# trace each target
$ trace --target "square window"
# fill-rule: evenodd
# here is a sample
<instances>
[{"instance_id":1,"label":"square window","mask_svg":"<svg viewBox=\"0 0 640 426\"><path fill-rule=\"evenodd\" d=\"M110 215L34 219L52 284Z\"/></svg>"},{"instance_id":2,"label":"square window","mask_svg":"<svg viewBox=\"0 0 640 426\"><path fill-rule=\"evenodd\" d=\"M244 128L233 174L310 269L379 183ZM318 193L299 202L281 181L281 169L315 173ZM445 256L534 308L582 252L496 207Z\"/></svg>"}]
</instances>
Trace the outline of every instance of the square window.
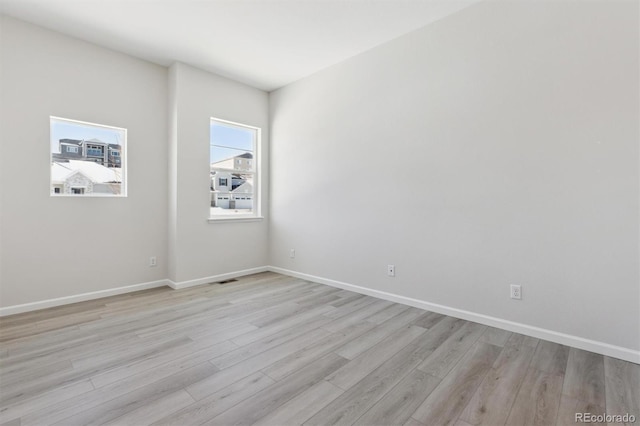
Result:
<instances>
[{"instance_id":1,"label":"square window","mask_svg":"<svg viewBox=\"0 0 640 426\"><path fill-rule=\"evenodd\" d=\"M66 196L70 195L120 197L126 196L126 148L127 130L122 128L55 117L50 117L50 153L51 157L50 184L52 189L51 194L57 196Z\"/></svg>"}]
</instances>

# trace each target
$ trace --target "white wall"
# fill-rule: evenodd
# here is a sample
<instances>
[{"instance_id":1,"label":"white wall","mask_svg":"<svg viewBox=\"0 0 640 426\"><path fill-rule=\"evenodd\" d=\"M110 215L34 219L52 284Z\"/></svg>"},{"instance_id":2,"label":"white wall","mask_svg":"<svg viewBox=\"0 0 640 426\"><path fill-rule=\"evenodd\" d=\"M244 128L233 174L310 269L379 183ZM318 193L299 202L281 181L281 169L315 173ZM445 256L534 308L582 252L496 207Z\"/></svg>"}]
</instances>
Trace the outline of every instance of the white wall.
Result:
<instances>
[{"instance_id":1,"label":"white wall","mask_svg":"<svg viewBox=\"0 0 640 426\"><path fill-rule=\"evenodd\" d=\"M251 222L226 222L208 223L210 207L209 125L211 117L242 123L262 129L262 150L264 167L260 168L264 212L268 212L268 154L269 148L268 93L179 63L172 66L169 73L169 82L175 103L171 108L171 122L175 124L176 131L170 134L170 159L171 173L175 180L170 192L171 220L170 245L174 253L171 259L169 279L178 284L259 267L267 266L267 219Z\"/></svg>"},{"instance_id":2,"label":"white wall","mask_svg":"<svg viewBox=\"0 0 640 426\"><path fill-rule=\"evenodd\" d=\"M9 18L0 17L0 308L169 278L178 284L271 265L505 319L636 350L640 349L638 118L638 3L628 2L516 4L485 2L273 93L269 107L267 93L181 64L167 69ZM49 114L128 128L129 198L49 198ZM208 130L210 116L262 127L265 162L271 153L273 170L261 169L265 220L246 223L208 223ZM523 284L524 301L516 302L507 298L509 283ZM101 222L100 237L77 231ZM397 278L384 276L388 263L397 265ZM150 255L159 257L156 269L147 266ZM289 248L296 248L296 259L288 259ZM68 269L69 258L83 267ZM269 176L274 188L269 206ZM269 122L274 143L269 149Z\"/></svg>"},{"instance_id":3,"label":"white wall","mask_svg":"<svg viewBox=\"0 0 640 426\"><path fill-rule=\"evenodd\" d=\"M14 313L16 305L31 304L35 307L49 306L50 299L78 300L75 296L171 279L176 284L244 270L265 267L267 263L267 219L248 223L209 223L209 118L215 117L244 123L262 128L265 165L268 161L268 96L265 92L180 64L167 69L4 16L1 22L1 134L0 181L13 183L2 187L0 230L0 306ZM128 128L128 198L54 198L49 196L49 115ZM268 166L261 169L265 213L268 209ZM149 256L157 256L158 267L148 267Z\"/></svg>"},{"instance_id":4,"label":"white wall","mask_svg":"<svg viewBox=\"0 0 640 426\"><path fill-rule=\"evenodd\" d=\"M640 349L639 220L638 2L484 2L276 91L271 96L272 137L270 254L274 266L508 320L634 350ZM512 301L508 297L510 283L523 285L523 301ZM396 264L396 278L386 277L386 264ZM296 248L296 259L288 259L290 248Z\"/></svg>"},{"instance_id":5,"label":"white wall","mask_svg":"<svg viewBox=\"0 0 640 426\"><path fill-rule=\"evenodd\" d=\"M0 17L0 151L0 162L2 189L0 259L0 306L4 307L149 282L167 277L167 69L7 17ZM128 128L128 198L57 198L49 196L49 115ZM159 265L153 269L148 266L149 257L156 255Z\"/></svg>"}]
</instances>

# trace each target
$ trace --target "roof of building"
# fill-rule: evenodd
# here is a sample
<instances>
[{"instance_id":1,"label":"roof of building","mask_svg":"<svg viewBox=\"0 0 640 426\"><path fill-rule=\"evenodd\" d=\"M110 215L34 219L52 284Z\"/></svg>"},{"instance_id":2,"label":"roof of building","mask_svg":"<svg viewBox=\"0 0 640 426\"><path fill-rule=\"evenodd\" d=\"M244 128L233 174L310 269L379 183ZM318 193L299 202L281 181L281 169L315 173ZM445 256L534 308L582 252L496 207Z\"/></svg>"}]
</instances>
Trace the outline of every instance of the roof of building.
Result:
<instances>
[{"instance_id":1,"label":"roof of building","mask_svg":"<svg viewBox=\"0 0 640 426\"><path fill-rule=\"evenodd\" d=\"M212 163L209 165L213 168L217 167L224 168L233 168L231 167L221 167L219 166L225 163L233 164L232 160L238 158L252 159L253 158L253 154L248 152L243 154L242 154Z\"/></svg>"},{"instance_id":2,"label":"roof of building","mask_svg":"<svg viewBox=\"0 0 640 426\"><path fill-rule=\"evenodd\" d=\"M121 145L120 144L116 144L104 142L98 139L94 138L87 140L81 140L65 138L59 139L59 143L78 145L82 145L83 142L90 142L94 143L107 144L110 148L117 149L121 149Z\"/></svg>"},{"instance_id":3,"label":"roof of building","mask_svg":"<svg viewBox=\"0 0 640 426\"><path fill-rule=\"evenodd\" d=\"M251 183L249 182L245 182L239 186L235 189L230 192L234 193L253 193L253 187Z\"/></svg>"},{"instance_id":4,"label":"roof of building","mask_svg":"<svg viewBox=\"0 0 640 426\"><path fill-rule=\"evenodd\" d=\"M74 173L79 171L93 182L95 183L122 182L122 169L118 168L109 168L91 161L70 160L65 162L53 162L51 170L51 178L53 182L63 182Z\"/></svg>"},{"instance_id":5,"label":"roof of building","mask_svg":"<svg viewBox=\"0 0 640 426\"><path fill-rule=\"evenodd\" d=\"M82 140L78 140L74 139L62 138L64 139L59 139L59 142L62 143L67 144L78 145L78 146L82 144Z\"/></svg>"},{"instance_id":6,"label":"roof of building","mask_svg":"<svg viewBox=\"0 0 640 426\"><path fill-rule=\"evenodd\" d=\"M73 171L60 165L61 164L57 162L53 162L51 168L51 178L52 182L57 183L61 183L65 181L67 177L69 177L73 172Z\"/></svg>"}]
</instances>

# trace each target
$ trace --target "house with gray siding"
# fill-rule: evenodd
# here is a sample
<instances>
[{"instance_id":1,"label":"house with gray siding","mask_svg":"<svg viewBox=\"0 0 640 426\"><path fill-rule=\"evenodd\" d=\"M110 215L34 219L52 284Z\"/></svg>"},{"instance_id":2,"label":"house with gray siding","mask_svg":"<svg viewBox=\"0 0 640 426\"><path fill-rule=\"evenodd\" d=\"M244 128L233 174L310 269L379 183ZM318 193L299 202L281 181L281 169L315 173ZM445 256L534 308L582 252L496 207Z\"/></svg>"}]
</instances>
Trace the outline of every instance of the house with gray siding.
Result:
<instances>
[{"instance_id":1,"label":"house with gray siding","mask_svg":"<svg viewBox=\"0 0 640 426\"><path fill-rule=\"evenodd\" d=\"M101 141L98 139L80 140L64 138L59 140L59 153L52 153L52 161L65 161L72 160L91 161L107 167L112 167L119 168L122 164L122 150L120 144L113 144Z\"/></svg>"}]
</instances>

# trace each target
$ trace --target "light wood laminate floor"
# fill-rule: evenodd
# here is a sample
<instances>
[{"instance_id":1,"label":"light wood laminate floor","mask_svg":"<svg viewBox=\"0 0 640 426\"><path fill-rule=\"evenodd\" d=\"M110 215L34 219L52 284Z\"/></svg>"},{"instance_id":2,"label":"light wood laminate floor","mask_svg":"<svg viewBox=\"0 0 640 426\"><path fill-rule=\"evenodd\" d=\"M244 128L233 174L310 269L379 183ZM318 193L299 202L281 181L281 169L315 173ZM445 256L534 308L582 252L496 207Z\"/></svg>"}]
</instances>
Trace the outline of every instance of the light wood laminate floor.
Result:
<instances>
[{"instance_id":1,"label":"light wood laminate floor","mask_svg":"<svg viewBox=\"0 0 640 426\"><path fill-rule=\"evenodd\" d=\"M227 284L211 284L180 290L160 288L7 317L0 319L0 424L17 425L245 425L413 425L533 425L574 424L574 413L634 414L640 423L640 366L631 363L454 318L272 273L261 273Z\"/></svg>"}]
</instances>

